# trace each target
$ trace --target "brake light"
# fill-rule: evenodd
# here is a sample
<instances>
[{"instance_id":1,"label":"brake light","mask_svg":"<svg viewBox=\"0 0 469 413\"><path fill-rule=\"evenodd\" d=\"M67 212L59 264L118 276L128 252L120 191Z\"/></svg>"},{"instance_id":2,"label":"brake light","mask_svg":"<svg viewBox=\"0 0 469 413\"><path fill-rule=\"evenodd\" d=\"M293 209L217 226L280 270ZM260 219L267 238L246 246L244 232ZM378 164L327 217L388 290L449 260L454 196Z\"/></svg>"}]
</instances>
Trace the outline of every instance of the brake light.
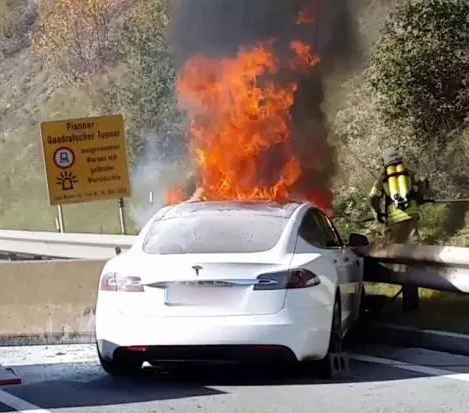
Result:
<instances>
[{"instance_id":1,"label":"brake light","mask_svg":"<svg viewBox=\"0 0 469 413\"><path fill-rule=\"evenodd\" d=\"M146 352L148 350L148 346L129 346L122 349L125 349L126 351L137 352Z\"/></svg>"},{"instance_id":2,"label":"brake light","mask_svg":"<svg viewBox=\"0 0 469 413\"><path fill-rule=\"evenodd\" d=\"M100 286L100 290L104 291L119 292L144 292L143 286L139 277L129 276L120 276L115 273L106 273L102 278Z\"/></svg>"},{"instance_id":3,"label":"brake light","mask_svg":"<svg viewBox=\"0 0 469 413\"><path fill-rule=\"evenodd\" d=\"M299 289L317 286L320 282L320 278L312 272L308 270L299 268L301 269L291 269L291 270L273 273L263 274L257 277L258 283L254 286L254 290L270 290L293 289Z\"/></svg>"}]
</instances>

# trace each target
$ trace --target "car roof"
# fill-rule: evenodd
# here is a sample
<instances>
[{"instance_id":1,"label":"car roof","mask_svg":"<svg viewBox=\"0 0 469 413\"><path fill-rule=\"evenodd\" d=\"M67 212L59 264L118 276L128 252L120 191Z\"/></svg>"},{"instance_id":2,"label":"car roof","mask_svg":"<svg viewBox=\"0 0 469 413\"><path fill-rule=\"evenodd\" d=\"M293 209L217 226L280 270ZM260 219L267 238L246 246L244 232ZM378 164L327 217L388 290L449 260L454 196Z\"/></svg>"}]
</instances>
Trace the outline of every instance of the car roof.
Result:
<instances>
[{"instance_id":1,"label":"car roof","mask_svg":"<svg viewBox=\"0 0 469 413\"><path fill-rule=\"evenodd\" d=\"M158 218L160 220L182 217L183 216L196 216L229 212L247 212L251 214L269 216L289 219L297 209L307 202L299 201L291 201L283 203L272 201L255 200L251 201L225 200L221 201L205 201L187 202L181 203L165 209Z\"/></svg>"}]
</instances>

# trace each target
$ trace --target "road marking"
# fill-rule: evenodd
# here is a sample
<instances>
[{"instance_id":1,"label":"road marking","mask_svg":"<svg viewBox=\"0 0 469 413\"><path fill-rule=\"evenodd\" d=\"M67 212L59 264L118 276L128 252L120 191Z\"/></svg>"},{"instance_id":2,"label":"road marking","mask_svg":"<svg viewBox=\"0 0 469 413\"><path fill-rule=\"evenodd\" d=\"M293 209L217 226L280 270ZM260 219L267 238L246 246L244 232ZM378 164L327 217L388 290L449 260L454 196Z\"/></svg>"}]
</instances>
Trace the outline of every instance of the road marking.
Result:
<instances>
[{"instance_id":1,"label":"road marking","mask_svg":"<svg viewBox=\"0 0 469 413\"><path fill-rule=\"evenodd\" d=\"M432 376L438 376L450 379L462 381L469 382L469 373L457 373L447 370L436 368L429 366L418 365L389 359L383 358L360 354L354 354L349 357L358 361L368 362L373 363L386 365L388 366L406 370L426 374Z\"/></svg>"},{"instance_id":2,"label":"road marking","mask_svg":"<svg viewBox=\"0 0 469 413\"><path fill-rule=\"evenodd\" d=\"M21 413L52 413L51 411L43 409L37 406L15 396L5 391L0 390L0 402L12 408Z\"/></svg>"},{"instance_id":3,"label":"road marking","mask_svg":"<svg viewBox=\"0 0 469 413\"><path fill-rule=\"evenodd\" d=\"M447 337L451 337L460 339L468 341L469 337L468 334L457 333L453 332L438 330L427 329L417 330L413 327L404 326L385 323L377 323L376 326L378 327L389 328L395 330L400 330L410 332L416 332L426 334L430 334Z\"/></svg>"}]
</instances>

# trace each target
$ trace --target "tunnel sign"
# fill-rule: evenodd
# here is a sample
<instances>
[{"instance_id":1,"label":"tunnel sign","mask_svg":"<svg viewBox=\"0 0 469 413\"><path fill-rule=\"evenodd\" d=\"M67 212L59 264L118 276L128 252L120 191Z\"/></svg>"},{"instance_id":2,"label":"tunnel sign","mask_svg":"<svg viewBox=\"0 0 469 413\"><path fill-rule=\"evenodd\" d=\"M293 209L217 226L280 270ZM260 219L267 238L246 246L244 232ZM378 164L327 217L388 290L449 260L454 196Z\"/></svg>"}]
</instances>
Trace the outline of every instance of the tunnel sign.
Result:
<instances>
[{"instance_id":1,"label":"tunnel sign","mask_svg":"<svg viewBox=\"0 0 469 413\"><path fill-rule=\"evenodd\" d=\"M121 115L108 116L47 122L41 123L41 133L45 168L50 205L69 204L128 197L130 193L130 182L128 169L124 121Z\"/></svg>"}]
</instances>

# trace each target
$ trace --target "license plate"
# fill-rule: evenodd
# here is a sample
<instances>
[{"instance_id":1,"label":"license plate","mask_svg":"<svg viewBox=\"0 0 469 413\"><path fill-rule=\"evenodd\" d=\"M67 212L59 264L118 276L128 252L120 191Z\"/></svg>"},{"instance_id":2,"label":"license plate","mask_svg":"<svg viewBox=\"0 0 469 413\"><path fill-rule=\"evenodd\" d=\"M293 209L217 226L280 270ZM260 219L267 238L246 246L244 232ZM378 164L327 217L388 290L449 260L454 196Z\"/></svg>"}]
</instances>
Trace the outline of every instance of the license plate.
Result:
<instances>
[{"instance_id":1,"label":"license plate","mask_svg":"<svg viewBox=\"0 0 469 413\"><path fill-rule=\"evenodd\" d=\"M164 299L166 305L181 305L204 306L224 305L233 298L233 289L216 288L207 286L191 286L179 284L168 286L165 290L165 295Z\"/></svg>"},{"instance_id":2,"label":"license plate","mask_svg":"<svg viewBox=\"0 0 469 413\"><path fill-rule=\"evenodd\" d=\"M197 300L198 291L193 291L196 289L193 287L188 287L181 284L170 286L165 289L165 304L168 305L184 305L184 304L188 305Z\"/></svg>"}]
</instances>

